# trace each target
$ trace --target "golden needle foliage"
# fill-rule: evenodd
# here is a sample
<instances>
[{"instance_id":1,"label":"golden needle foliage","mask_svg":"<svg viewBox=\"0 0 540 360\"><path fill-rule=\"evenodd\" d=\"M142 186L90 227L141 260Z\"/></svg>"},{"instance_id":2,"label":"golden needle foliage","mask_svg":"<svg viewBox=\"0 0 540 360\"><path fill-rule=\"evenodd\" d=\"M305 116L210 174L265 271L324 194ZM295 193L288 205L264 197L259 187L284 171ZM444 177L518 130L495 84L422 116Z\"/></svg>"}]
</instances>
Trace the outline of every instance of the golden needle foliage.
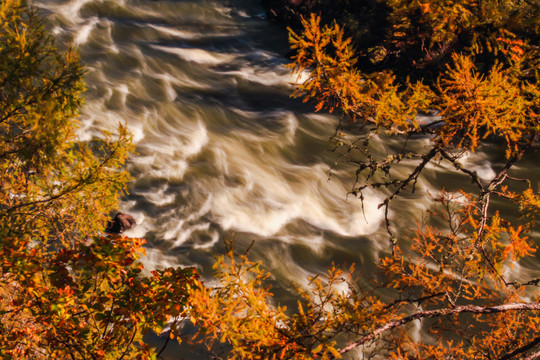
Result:
<instances>
[{"instance_id":1,"label":"golden needle foliage","mask_svg":"<svg viewBox=\"0 0 540 360\"><path fill-rule=\"evenodd\" d=\"M59 52L44 30L40 18L18 0L2 0L0 8L0 254L0 354L3 358L152 359L159 355L142 342L142 334L150 329L159 332L170 322L168 339L177 337L179 318L190 316L203 341L226 343L232 359L336 359L352 351L368 356L399 359L528 359L540 355L538 279L519 278L511 268L536 252L534 229L540 199L531 179L517 179L511 172L537 143L539 130L538 49L538 6L528 1L386 1L390 26L374 49L356 49L339 24L324 24L316 14L302 20L303 33L290 33L295 54L291 68L310 74L294 94L314 103L316 109L336 112L344 121L334 136L345 157L357 164L357 183L351 193L360 196L366 187L384 188L387 194L383 204L390 241L389 250L377 261L377 274L357 275L353 267L345 271L334 265L326 274L312 278L307 289L297 288L299 300L293 310L275 304L267 282L269 274L245 254L235 255L233 247L215 265L218 287L206 288L192 269L167 269L153 272L151 277L141 277L140 253L144 253L143 240L100 235L106 215L112 210L129 177L122 167L131 146L125 128L88 143L77 141L75 120L84 88L78 56L73 51ZM434 196L434 208L420 220L416 233L406 238L402 229L395 235L389 210L393 199L414 188L424 169L434 162L443 163L474 185ZM493 143L504 160L493 178L485 180L461 161L462 155L483 149ZM403 139L403 146L392 154L374 154L369 141L378 135ZM515 207L521 218L505 216L491 206L494 198ZM429 69L426 76L405 77L395 65L408 63L407 69ZM429 146L417 151L407 145L416 138L429 139ZM420 338L410 331L412 324L421 323L427 335ZM358 59L371 55L374 67L363 69ZM395 165L410 166L405 178L393 171Z\"/></svg>"},{"instance_id":2,"label":"golden needle foliage","mask_svg":"<svg viewBox=\"0 0 540 360\"><path fill-rule=\"evenodd\" d=\"M540 356L540 280L512 271L536 252L535 218L540 209L540 198L535 179L516 178L513 169L537 147L539 131L539 4L529 1L386 1L388 26L379 43L370 49L354 47L357 42L347 37L341 24L324 22L322 17L313 13L301 19L302 32L290 31L290 44L295 53L290 67L306 80L296 85L295 95L313 103L316 110L334 112L342 119L334 137L339 155L358 166L353 193L361 198L365 188L383 188L387 198L379 205L385 210L390 249L377 261L378 273L355 278L355 270L342 271L335 267L311 280L309 289L298 289L300 300L294 310L275 306L261 266L231 252L219 260L216 269L220 285L212 290L200 287L192 295L192 314L213 339L229 344L233 359L334 359L354 350L358 358L427 359L532 359ZM463 188L433 196L434 207L423 216L414 235L406 235L408 229L394 229L391 210L392 201L409 190L412 194L425 167L444 165L463 179ZM462 161L464 155L487 149L501 160L494 165L495 175L489 179L482 178ZM379 154L372 151L371 140L379 136L402 141L393 153ZM515 215L493 208L494 199L515 210ZM420 337L410 330L415 322L426 332ZM316 8L327 1L306 1L305 8ZM405 165L410 169L405 176L393 169ZM365 57L373 63L366 67Z\"/></svg>"}]
</instances>

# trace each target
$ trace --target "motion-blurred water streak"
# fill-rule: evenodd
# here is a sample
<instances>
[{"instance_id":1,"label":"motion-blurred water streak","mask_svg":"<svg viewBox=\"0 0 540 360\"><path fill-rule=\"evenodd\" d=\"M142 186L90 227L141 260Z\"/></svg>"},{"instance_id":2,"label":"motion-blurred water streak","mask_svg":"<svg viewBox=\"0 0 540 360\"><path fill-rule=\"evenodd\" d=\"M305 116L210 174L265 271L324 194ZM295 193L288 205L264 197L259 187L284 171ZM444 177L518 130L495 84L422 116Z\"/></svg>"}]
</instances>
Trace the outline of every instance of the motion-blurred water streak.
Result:
<instances>
[{"instance_id":1,"label":"motion-blurred water streak","mask_svg":"<svg viewBox=\"0 0 540 360\"><path fill-rule=\"evenodd\" d=\"M339 264L355 262L362 271L373 271L372 261L380 252L389 250L388 237L384 229L382 212L376 208L383 194L367 192L363 208L359 199L347 195L353 184L355 169L344 167L329 181L328 171L334 159L328 140L337 123L336 117L313 112L312 106L290 98L291 84L296 79L283 65L288 51L287 36L281 28L268 22L257 0L176 0L39 0L37 4L52 22L52 29L59 43L77 46L87 67L87 97L81 120L80 138L87 139L98 135L100 129L113 130L120 123L126 123L138 148L128 164L133 178L129 194L122 202L122 211L134 215L139 225L128 235L146 238L149 244L148 266L194 265L208 277L214 254L224 251L221 239L235 237L238 248L246 247L255 240L252 256L261 260L283 287L280 295L286 300L286 289L291 282L301 283L309 276L321 271L333 261ZM398 211L391 214L399 228L414 228L416 218L429 206L429 201L404 201ZM447 171L443 168L430 167L418 185L420 195L438 187L437 182ZM490 164L479 154L469 159L482 177L494 175ZM377 146L382 153L391 144L381 142Z\"/></svg>"}]
</instances>

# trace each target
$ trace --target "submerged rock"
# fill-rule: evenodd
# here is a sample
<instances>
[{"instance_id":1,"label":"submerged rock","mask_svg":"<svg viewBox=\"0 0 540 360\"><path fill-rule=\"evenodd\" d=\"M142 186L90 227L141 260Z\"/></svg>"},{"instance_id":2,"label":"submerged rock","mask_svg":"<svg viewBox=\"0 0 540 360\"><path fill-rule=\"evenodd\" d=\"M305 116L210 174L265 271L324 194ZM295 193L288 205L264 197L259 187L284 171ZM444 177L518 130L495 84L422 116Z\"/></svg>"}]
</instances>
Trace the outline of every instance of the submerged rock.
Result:
<instances>
[{"instance_id":1,"label":"submerged rock","mask_svg":"<svg viewBox=\"0 0 540 360\"><path fill-rule=\"evenodd\" d=\"M113 220L108 222L107 227L105 231L112 234L120 234L125 231L130 229L136 225L135 219L130 215L119 212L113 219Z\"/></svg>"}]
</instances>

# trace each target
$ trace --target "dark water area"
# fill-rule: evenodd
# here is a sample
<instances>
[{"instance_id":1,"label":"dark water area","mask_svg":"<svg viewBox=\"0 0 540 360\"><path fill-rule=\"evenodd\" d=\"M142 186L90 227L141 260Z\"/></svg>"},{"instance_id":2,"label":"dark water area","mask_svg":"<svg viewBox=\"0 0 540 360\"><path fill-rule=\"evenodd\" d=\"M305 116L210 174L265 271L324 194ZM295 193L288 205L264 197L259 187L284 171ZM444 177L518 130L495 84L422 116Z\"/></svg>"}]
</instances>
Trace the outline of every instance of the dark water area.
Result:
<instances>
[{"instance_id":1,"label":"dark water area","mask_svg":"<svg viewBox=\"0 0 540 360\"><path fill-rule=\"evenodd\" d=\"M126 235L147 239L149 255L143 260L148 269L172 266L194 266L209 280L215 255L224 252L223 240L234 238L237 247L242 250L254 242L251 256L271 272L277 301L292 302L292 283L307 287L308 277L321 272L333 262L339 265L356 263L359 270L369 275L378 256L390 251L383 212L377 207L385 194L367 190L364 203L347 194L354 184L354 166L340 165L329 180L329 171L335 159L329 139L338 123L336 116L314 112L312 106L290 98L293 82L299 79L286 68L288 47L286 30L267 20L258 0L211 1L43 0L35 3L52 22L51 28L59 43L76 45L87 68L87 95L81 118L80 139L87 140L99 135L102 129L114 131L120 123L127 125L137 147L128 164L133 180L119 210L134 216L139 225ZM452 175L449 168L435 164L427 168L417 187L416 193L395 203L390 214L396 229L414 229L417 218L432 205L425 195L443 187L462 186L463 178ZM477 153L464 159L485 180L495 174L493 167L499 165L485 153ZM166 359L180 359L202 356L188 349L181 350L173 346L167 352ZM387 139L374 139L374 147L381 155L400 144ZM525 273L537 273L537 263L527 263L513 270ZM529 173L536 163L537 153L518 170ZM414 142L418 148L428 147L429 138Z\"/></svg>"}]
</instances>

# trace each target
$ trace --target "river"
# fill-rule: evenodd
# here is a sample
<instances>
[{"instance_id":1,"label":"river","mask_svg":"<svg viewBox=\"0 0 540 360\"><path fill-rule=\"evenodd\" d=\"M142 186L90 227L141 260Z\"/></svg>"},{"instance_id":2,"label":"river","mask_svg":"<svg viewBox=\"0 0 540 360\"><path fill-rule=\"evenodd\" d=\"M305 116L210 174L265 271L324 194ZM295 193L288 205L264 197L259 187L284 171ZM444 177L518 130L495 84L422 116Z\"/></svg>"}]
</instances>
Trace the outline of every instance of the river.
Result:
<instances>
[{"instance_id":1,"label":"river","mask_svg":"<svg viewBox=\"0 0 540 360\"><path fill-rule=\"evenodd\" d=\"M388 253L390 249L382 211L377 208L384 194L366 191L364 205L360 200L347 194L354 182L354 166L339 166L330 177L329 171L335 159L329 139L337 123L336 116L314 112L313 107L289 96L296 77L286 68L288 47L286 30L267 21L258 0L127 1L123 0L40 0L37 4L52 22L52 30L61 45L70 43L78 48L87 69L87 95L81 118L80 138L85 139L97 136L101 129L114 130L119 123L125 123L133 136L137 152L130 157L128 167L133 177L128 194L121 201L121 210L134 216L139 225L127 235L146 238L148 245L147 267L194 266L209 280L215 255L224 252L223 239L234 238L237 248L244 249L254 242L251 256L271 272L278 300L290 302L292 283L307 284L307 278L321 272L333 262L342 266L354 262L362 272L373 272L373 262L382 253ZM422 196L446 183L459 184L463 179L446 178L446 168L435 165L426 170L415 196L397 203L390 214L398 229L414 229L416 219L431 203ZM467 160L482 177L487 178L495 173L485 154L479 153ZM380 152L396 144L380 140L377 146ZM171 360L185 357L173 348L167 355Z\"/></svg>"}]
</instances>

